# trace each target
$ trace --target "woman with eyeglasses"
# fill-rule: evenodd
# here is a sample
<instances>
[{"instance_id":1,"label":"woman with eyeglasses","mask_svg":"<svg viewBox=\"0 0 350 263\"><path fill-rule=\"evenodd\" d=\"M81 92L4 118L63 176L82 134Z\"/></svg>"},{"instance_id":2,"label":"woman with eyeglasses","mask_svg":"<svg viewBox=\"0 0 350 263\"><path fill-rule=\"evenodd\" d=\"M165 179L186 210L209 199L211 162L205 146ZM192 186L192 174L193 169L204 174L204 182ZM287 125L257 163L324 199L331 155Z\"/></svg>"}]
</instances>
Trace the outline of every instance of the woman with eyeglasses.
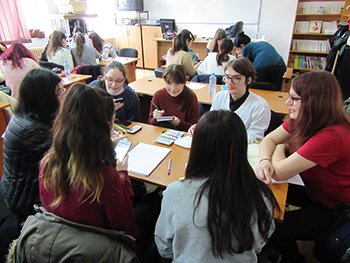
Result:
<instances>
[{"instance_id":1,"label":"woman with eyeglasses","mask_svg":"<svg viewBox=\"0 0 350 263\"><path fill-rule=\"evenodd\" d=\"M120 62L114 61L107 65L104 69L104 76L98 80L93 81L89 85L93 87L101 88L105 90L114 98L115 106L115 115L118 122L124 124L128 121L140 121L140 110L139 99L137 94L132 88L128 86L128 81L126 77L126 71L123 65Z\"/></svg>"},{"instance_id":2,"label":"woman with eyeglasses","mask_svg":"<svg viewBox=\"0 0 350 263\"><path fill-rule=\"evenodd\" d=\"M299 253L295 240L313 240L318 236L325 234L325 230L333 223L334 215L334 210L338 204L343 203L350 205L350 156L348 152L350 148L350 120L344 109L341 91L338 83L334 76L325 71L315 71L300 75L292 80L289 97L286 103L289 108L289 120L285 121L282 125L264 138L260 145L259 153L260 161L256 171L258 178L269 183L272 179L279 180L286 180L299 173L306 187L289 186L287 203L298 206L302 209L286 213L282 224L278 225L277 230L273 237L272 242L277 245L282 253L282 262L302 262L303 257Z\"/></svg>"},{"instance_id":3,"label":"woman with eyeglasses","mask_svg":"<svg viewBox=\"0 0 350 263\"><path fill-rule=\"evenodd\" d=\"M159 90L154 94L150 108L149 118L148 121L150 124L186 131L188 130L190 126L197 122L199 116L198 111L199 108L197 98L194 92L185 85L186 81L186 77L184 68L181 65L173 64L168 66L163 75L163 78L165 82L165 88ZM157 118L163 116L172 116L173 120L160 122Z\"/></svg>"},{"instance_id":4,"label":"woman with eyeglasses","mask_svg":"<svg viewBox=\"0 0 350 263\"><path fill-rule=\"evenodd\" d=\"M51 145L52 140L51 135L51 130L55 116L57 112L65 91L62 80L58 75L49 70L40 68L31 71L25 76L20 86L17 106L11 119L7 127L4 138L4 172L1 184L1 190L7 206L24 221L27 216L34 213L33 204L40 203L38 182L39 164L40 160Z\"/></svg>"},{"instance_id":5,"label":"woman with eyeglasses","mask_svg":"<svg viewBox=\"0 0 350 263\"><path fill-rule=\"evenodd\" d=\"M248 143L262 140L264 136L264 133L268 128L271 116L271 111L265 99L253 93L249 92L248 88L254 79L255 75L255 70L251 62L246 58L241 57L228 63L225 68L225 74L223 79L226 84L227 90L221 91L214 95L212 102L212 106L210 110L218 110L220 109L229 110L236 113L242 120L246 128L248 136Z\"/></svg>"}]
</instances>

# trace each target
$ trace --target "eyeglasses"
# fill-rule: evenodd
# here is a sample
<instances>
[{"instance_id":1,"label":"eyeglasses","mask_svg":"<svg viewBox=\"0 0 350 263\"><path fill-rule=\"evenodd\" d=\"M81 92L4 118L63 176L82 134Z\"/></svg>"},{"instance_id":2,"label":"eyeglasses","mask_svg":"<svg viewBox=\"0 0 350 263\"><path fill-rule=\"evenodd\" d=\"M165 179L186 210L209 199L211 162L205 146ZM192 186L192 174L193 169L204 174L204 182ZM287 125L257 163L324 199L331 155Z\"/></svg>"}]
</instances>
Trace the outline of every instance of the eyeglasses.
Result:
<instances>
[{"instance_id":1,"label":"eyeglasses","mask_svg":"<svg viewBox=\"0 0 350 263\"><path fill-rule=\"evenodd\" d=\"M60 88L56 89L56 93L55 91L56 96L60 97L61 96L65 94L66 92L66 88Z\"/></svg>"},{"instance_id":2,"label":"eyeglasses","mask_svg":"<svg viewBox=\"0 0 350 263\"><path fill-rule=\"evenodd\" d=\"M231 77L227 75L224 75L223 80L226 84L227 83L231 80L232 83L235 84L239 84L241 80L242 79L246 76L238 75L236 75Z\"/></svg>"},{"instance_id":3,"label":"eyeglasses","mask_svg":"<svg viewBox=\"0 0 350 263\"><path fill-rule=\"evenodd\" d=\"M106 78L107 82L112 83L121 83L125 81L125 78L121 79L118 79L114 80L110 78L106 77L108 78Z\"/></svg>"},{"instance_id":4,"label":"eyeglasses","mask_svg":"<svg viewBox=\"0 0 350 263\"><path fill-rule=\"evenodd\" d=\"M295 105L297 101L300 101L301 99L302 98L291 97L293 96L289 95L287 100L286 103L290 105Z\"/></svg>"}]
</instances>

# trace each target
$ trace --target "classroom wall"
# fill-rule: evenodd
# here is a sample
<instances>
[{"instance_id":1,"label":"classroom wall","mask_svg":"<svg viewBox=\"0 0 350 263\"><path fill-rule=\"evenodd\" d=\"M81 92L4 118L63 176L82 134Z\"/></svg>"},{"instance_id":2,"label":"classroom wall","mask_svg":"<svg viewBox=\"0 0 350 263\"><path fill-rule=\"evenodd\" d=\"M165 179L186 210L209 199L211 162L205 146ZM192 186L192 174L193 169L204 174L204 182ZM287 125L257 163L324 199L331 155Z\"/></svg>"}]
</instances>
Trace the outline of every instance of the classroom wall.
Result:
<instances>
[{"instance_id":1,"label":"classroom wall","mask_svg":"<svg viewBox=\"0 0 350 263\"><path fill-rule=\"evenodd\" d=\"M244 31L253 38L261 38L265 36L266 40L273 44L282 57L287 61L296 11L297 0L247 0L243 1L237 0L208 0L204 1L200 0L179 0L175 1L171 0L144 0L144 9L148 11L151 19L168 18L175 18L179 30L186 28L199 37L212 37L218 27L226 28L241 20L244 22Z\"/></svg>"}]
</instances>

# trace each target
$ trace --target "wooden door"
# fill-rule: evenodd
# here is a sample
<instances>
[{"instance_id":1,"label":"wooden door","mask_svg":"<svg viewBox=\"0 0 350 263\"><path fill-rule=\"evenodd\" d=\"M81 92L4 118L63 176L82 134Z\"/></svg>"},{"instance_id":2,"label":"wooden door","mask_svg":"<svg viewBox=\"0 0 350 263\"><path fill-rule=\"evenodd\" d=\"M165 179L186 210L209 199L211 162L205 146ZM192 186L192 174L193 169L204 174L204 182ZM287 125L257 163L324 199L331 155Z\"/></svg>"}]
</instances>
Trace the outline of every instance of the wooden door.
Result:
<instances>
[{"instance_id":1,"label":"wooden door","mask_svg":"<svg viewBox=\"0 0 350 263\"><path fill-rule=\"evenodd\" d=\"M158 67L157 52L157 44L155 40L155 38L161 38L162 36L161 27L159 26L142 26L143 45L144 59L144 67L147 68L153 69L157 67Z\"/></svg>"}]
</instances>

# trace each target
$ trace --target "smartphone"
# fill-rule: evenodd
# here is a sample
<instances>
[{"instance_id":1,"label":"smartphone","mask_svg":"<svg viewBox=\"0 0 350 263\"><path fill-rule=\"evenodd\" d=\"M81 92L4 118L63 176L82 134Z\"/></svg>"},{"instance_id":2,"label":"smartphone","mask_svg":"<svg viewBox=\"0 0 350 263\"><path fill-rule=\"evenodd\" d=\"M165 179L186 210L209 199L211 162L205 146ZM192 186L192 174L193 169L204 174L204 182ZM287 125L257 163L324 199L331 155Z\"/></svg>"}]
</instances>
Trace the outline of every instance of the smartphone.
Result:
<instances>
[{"instance_id":1,"label":"smartphone","mask_svg":"<svg viewBox=\"0 0 350 263\"><path fill-rule=\"evenodd\" d=\"M120 102L118 103L123 103L123 98L116 98L118 99L113 99L114 103Z\"/></svg>"},{"instance_id":2,"label":"smartphone","mask_svg":"<svg viewBox=\"0 0 350 263\"><path fill-rule=\"evenodd\" d=\"M124 140L120 140L115 148L116 158L119 159L120 162L122 162L125 157L130 149L132 143L126 139L122 139Z\"/></svg>"},{"instance_id":3,"label":"smartphone","mask_svg":"<svg viewBox=\"0 0 350 263\"><path fill-rule=\"evenodd\" d=\"M128 129L127 132L131 134L135 134L136 133L143 128L142 127L141 125L134 125L134 126Z\"/></svg>"}]
</instances>

